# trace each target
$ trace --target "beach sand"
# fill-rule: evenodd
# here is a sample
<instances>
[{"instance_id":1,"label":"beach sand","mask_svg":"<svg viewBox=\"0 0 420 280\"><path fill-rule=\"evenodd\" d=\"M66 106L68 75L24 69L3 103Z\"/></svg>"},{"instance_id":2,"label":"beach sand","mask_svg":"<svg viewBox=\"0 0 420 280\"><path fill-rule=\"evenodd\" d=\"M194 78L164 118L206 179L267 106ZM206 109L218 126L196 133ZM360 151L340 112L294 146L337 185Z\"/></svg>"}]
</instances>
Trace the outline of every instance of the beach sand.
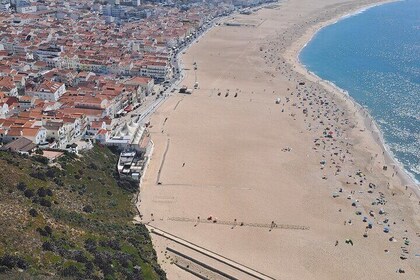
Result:
<instances>
[{"instance_id":1,"label":"beach sand","mask_svg":"<svg viewBox=\"0 0 420 280\"><path fill-rule=\"evenodd\" d=\"M193 62L197 63L196 75L200 86L190 95L176 94L168 99L152 117L150 130L154 146L154 152L142 183L140 209L142 221L277 279L419 279L420 273L420 242L420 220L419 199L411 188L416 188L388 158L371 127L371 123L357 106L335 88L311 75L298 63L297 53L320 27L348 12L356 10L375 1L301 0L289 0L270 8L263 8L250 15L235 15L223 20L243 24L243 26L216 26L190 48L182 58L187 78L182 83L192 88L195 78ZM170 279L196 279L193 275L178 268L165 257L165 248L171 243L164 238L151 234L159 260ZM254 224L270 224L274 221L280 228L259 227ZM286 229L285 225L301 226L306 229ZM372 229L367 229L363 217L372 223ZM345 239L352 239L353 245L345 243ZM384 233L384 227L389 227L390 232ZM404 244L404 238L408 238L409 245ZM395 272L401 268L405 274ZM212 221L204 223L211 215ZM393 236L396 242L388 241Z\"/></svg>"}]
</instances>

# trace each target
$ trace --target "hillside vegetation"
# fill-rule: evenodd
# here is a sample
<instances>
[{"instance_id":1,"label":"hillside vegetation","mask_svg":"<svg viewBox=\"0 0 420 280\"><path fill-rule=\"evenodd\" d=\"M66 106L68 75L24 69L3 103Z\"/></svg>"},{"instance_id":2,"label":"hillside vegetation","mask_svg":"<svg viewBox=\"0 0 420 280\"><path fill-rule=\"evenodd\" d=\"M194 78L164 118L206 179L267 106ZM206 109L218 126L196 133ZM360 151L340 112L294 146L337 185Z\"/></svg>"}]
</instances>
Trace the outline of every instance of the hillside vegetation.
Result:
<instances>
[{"instance_id":1,"label":"hillside vegetation","mask_svg":"<svg viewBox=\"0 0 420 280\"><path fill-rule=\"evenodd\" d=\"M47 164L42 156L27 157L0 151L0 279L61 279L65 278L78 279L166 279L165 274L156 261L156 254L152 246L148 230L142 225L132 225L132 219L136 213L133 201L138 183L127 180L119 180L116 173L117 156L108 149L97 146L80 156L66 155L53 164Z\"/></svg>"}]
</instances>

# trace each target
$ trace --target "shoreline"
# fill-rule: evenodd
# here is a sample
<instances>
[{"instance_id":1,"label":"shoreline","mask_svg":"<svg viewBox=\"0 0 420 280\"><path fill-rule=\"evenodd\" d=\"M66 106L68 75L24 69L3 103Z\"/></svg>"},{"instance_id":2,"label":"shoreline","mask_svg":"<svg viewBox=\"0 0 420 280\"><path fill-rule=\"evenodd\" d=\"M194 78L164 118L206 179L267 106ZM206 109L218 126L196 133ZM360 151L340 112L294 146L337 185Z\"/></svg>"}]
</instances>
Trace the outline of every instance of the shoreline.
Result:
<instances>
[{"instance_id":1,"label":"shoreline","mask_svg":"<svg viewBox=\"0 0 420 280\"><path fill-rule=\"evenodd\" d=\"M320 84L332 92L349 101L356 110L356 114L364 120L364 125L371 134L377 144L382 148L387 164L393 166L398 176L402 182L415 192L416 196L420 199L420 183L415 179L414 175L409 172L391 151L384 138L383 133L376 122L367 109L357 102L346 90L339 87L332 82L328 80L323 79L308 69L306 67L300 60L300 55L303 50L314 38L322 29L337 23L338 22L345 19L362 13L372 8L387 4L402 1L400 0L389 0L378 3L370 4L356 9L356 10L344 13L337 16L332 19L319 23L311 27L287 49L285 53L291 52L295 57L295 59L291 61L291 65L298 67L295 70L302 74L308 79ZM298 41L300 46L296 52L295 46ZM305 42L303 44L300 42L303 38ZM311 34L307 34L309 30Z\"/></svg>"},{"instance_id":2,"label":"shoreline","mask_svg":"<svg viewBox=\"0 0 420 280\"><path fill-rule=\"evenodd\" d=\"M401 174L391 179L392 168L382 172L382 165L388 164L382 146L372 138L374 128L355 102L337 87L312 75L298 63L294 64L289 61L297 61L300 50L316 33L315 27L331 22L339 15L348 15L349 11L367 9L360 3L341 3L330 0L315 4L307 0L303 9L300 1L288 1L281 8L264 9L250 15L238 15L237 21L255 26L226 27L222 25L209 29L205 36L179 56L181 66L188 66L197 61L199 66L200 87L191 95L172 95L153 116L151 132L155 146L142 186L142 223L232 260L240 264L262 272L276 279L334 279L347 275L344 279L362 279L369 274L391 280L396 269L405 268L407 275L418 275L412 266L414 259L403 262L399 258L401 241L407 236L414 242L419 222L416 210L407 202L408 192L402 191ZM195 279L189 271L180 269L188 263L168 249L174 249L194 259L241 279L248 279L217 261L159 234L149 228L159 262L171 279ZM318 147L315 143L326 127L331 127L337 136ZM399 241L391 244L382 229L389 220L393 221L392 236ZM193 84L194 72L186 70L180 83ZM385 196L394 202L386 206L387 220L383 220L382 200ZM190 264L190 269L196 273L205 275L205 268ZM283 225L301 226L310 229L305 231L292 231ZM374 256L379 258L386 268L377 267ZM276 224L276 229L248 225L269 225ZM345 243L350 237L355 243L354 247ZM374 226L366 231L366 219ZM278 260L282 260L286 269L278 267ZM274 104L278 97L284 100L283 104ZM417 199L413 195L410 200L417 205ZM300 113L307 107L310 114ZM370 204L379 199L382 204ZM304 86L295 92L302 81ZM296 52L289 56L291 48Z\"/></svg>"}]
</instances>

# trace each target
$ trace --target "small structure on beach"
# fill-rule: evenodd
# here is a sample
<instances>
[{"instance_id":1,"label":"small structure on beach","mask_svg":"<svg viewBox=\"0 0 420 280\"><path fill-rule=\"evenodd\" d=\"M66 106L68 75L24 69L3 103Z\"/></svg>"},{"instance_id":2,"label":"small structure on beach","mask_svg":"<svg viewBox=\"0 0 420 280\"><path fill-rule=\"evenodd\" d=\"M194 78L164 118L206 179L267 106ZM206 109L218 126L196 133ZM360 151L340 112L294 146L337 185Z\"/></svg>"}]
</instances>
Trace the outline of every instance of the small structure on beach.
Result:
<instances>
[{"instance_id":1,"label":"small structure on beach","mask_svg":"<svg viewBox=\"0 0 420 280\"><path fill-rule=\"evenodd\" d=\"M186 85L184 85L179 89L179 93L186 93L187 89L188 89Z\"/></svg>"},{"instance_id":2,"label":"small structure on beach","mask_svg":"<svg viewBox=\"0 0 420 280\"><path fill-rule=\"evenodd\" d=\"M226 26L242 26L242 24L235 22L228 22L224 23Z\"/></svg>"},{"instance_id":3,"label":"small structure on beach","mask_svg":"<svg viewBox=\"0 0 420 280\"><path fill-rule=\"evenodd\" d=\"M188 94L192 94L192 89L186 88L188 87L184 85L184 86L181 87L179 91L179 93ZM197 82L197 86L198 88L198 84Z\"/></svg>"},{"instance_id":4,"label":"small structure on beach","mask_svg":"<svg viewBox=\"0 0 420 280\"><path fill-rule=\"evenodd\" d=\"M117 168L118 173L122 176L130 177L135 180L139 180L143 174L144 170L147 161L147 157L145 154L135 150L129 149L122 152L121 153L118 161Z\"/></svg>"}]
</instances>

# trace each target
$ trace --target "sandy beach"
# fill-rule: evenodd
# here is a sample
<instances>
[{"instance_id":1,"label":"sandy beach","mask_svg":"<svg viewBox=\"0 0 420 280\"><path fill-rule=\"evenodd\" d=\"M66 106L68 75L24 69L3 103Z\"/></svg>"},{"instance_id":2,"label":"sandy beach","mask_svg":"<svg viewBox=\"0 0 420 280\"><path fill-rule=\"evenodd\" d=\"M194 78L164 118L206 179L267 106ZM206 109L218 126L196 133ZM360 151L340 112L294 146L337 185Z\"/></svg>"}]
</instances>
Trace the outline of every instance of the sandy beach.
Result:
<instances>
[{"instance_id":1,"label":"sandy beach","mask_svg":"<svg viewBox=\"0 0 420 280\"><path fill-rule=\"evenodd\" d=\"M142 181L140 209L143 222L243 265L274 279L420 279L420 221L420 203L416 192L418 188L384 151L374 124L360 107L336 88L308 72L298 61L298 53L318 29L335 21L340 17L380 1L288 0L261 9L249 15L236 14L225 19L192 45L182 57L186 78L180 83L193 87L196 77L200 87L190 95L176 94L168 99L151 118L151 133L154 149L147 171ZM170 279L198 279L192 273L179 268L169 256L167 247L179 250L197 259L202 258L197 251L187 250L180 245L158 235L152 234L159 261ZM203 257L203 262L224 269L215 259L207 262ZM231 266L226 272L231 275L237 274ZM215 274L211 279L226 279ZM242 278L238 279L258 279L251 276Z\"/></svg>"}]
</instances>

